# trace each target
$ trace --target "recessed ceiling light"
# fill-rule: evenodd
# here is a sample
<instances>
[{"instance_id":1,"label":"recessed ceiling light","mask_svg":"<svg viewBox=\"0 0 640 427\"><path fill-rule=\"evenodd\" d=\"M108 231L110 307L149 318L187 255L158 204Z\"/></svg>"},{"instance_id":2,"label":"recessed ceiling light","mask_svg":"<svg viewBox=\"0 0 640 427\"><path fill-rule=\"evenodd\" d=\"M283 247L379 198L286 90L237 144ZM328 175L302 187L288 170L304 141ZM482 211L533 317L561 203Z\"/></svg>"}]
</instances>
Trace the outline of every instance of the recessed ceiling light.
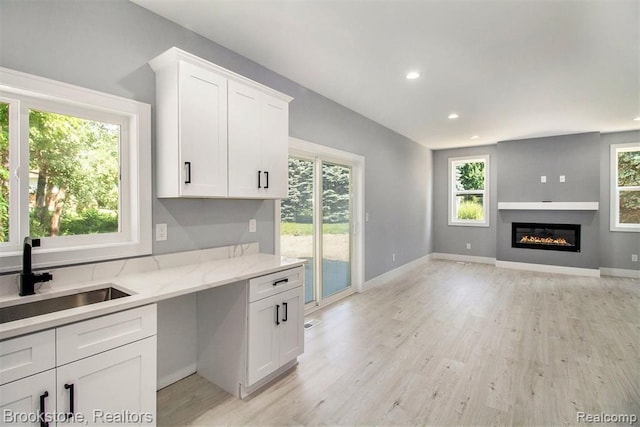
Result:
<instances>
[{"instance_id":1,"label":"recessed ceiling light","mask_svg":"<svg viewBox=\"0 0 640 427\"><path fill-rule=\"evenodd\" d=\"M409 72L406 76L407 79L411 80L416 79L420 77L420 73L415 71L411 71L413 72Z\"/></svg>"},{"instance_id":2,"label":"recessed ceiling light","mask_svg":"<svg viewBox=\"0 0 640 427\"><path fill-rule=\"evenodd\" d=\"M477 139L480 137L477 135L475 135L470 138L473 140Z\"/></svg>"},{"instance_id":3,"label":"recessed ceiling light","mask_svg":"<svg viewBox=\"0 0 640 427\"><path fill-rule=\"evenodd\" d=\"M636 117L632 120L636 121L640 121L640 116Z\"/></svg>"},{"instance_id":4,"label":"recessed ceiling light","mask_svg":"<svg viewBox=\"0 0 640 427\"><path fill-rule=\"evenodd\" d=\"M451 119L456 119L460 116L459 115L455 113L452 113L448 115L448 118Z\"/></svg>"}]
</instances>

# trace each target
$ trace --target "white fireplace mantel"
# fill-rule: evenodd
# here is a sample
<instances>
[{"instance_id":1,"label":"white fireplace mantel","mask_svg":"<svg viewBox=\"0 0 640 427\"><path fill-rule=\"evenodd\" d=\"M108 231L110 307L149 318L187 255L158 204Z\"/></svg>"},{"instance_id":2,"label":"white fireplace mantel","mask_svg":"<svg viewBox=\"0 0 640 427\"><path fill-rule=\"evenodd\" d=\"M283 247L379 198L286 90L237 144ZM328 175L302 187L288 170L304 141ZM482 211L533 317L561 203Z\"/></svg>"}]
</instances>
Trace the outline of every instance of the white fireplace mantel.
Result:
<instances>
[{"instance_id":1,"label":"white fireplace mantel","mask_svg":"<svg viewBox=\"0 0 640 427\"><path fill-rule=\"evenodd\" d=\"M498 202L498 210L552 210L575 211L599 211L599 202Z\"/></svg>"}]
</instances>

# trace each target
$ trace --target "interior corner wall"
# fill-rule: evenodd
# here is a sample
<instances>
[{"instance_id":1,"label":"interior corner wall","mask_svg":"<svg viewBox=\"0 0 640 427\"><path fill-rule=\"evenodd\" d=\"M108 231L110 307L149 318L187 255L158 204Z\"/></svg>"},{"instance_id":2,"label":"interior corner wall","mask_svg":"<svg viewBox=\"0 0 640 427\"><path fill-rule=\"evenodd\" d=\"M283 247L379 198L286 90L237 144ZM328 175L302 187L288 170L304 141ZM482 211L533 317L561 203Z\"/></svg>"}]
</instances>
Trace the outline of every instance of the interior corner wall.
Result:
<instances>
[{"instance_id":1,"label":"interior corner wall","mask_svg":"<svg viewBox=\"0 0 640 427\"><path fill-rule=\"evenodd\" d=\"M631 254L640 254L640 233L634 232L610 231L611 166L610 157L610 148L612 144L631 143L640 143L640 130L601 134L600 156L600 267L631 270L640 270L640 262L632 262Z\"/></svg>"},{"instance_id":2,"label":"interior corner wall","mask_svg":"<svg viewBox=\"0 0 640 427\"><path fill-rule=\"evenodd\" d=\"M365 156L365 211L369 213L370 221L365 224L365 279L370 279L431 252L430 197L431 154L429 150L402 136L248 59L126 0L96 1L74 0L33 0L29 1L0 1L0 66L148 103L155 109L155 74L148 65L148 61L169 48L175 46L294 97L290 107L290 136ZM168 241L153 243L154 254L183 251L257 241L262 252L274 252L274 201L246 200L179 200L153 198L153 223L168 223ZM257 218L258 233L248 233L248 220ZM152 131L152 144L155 145L155 125ZM392 261L391 253L396 253L396 262Z\"/></svg>"},{"instance_id":3,"label":"interior corner wall","mask_svg":"<svg viewBox=\"0 0 640 427\"><path fill-rule=\"evenodd\" d=\"M496 234L497 212L497 175L498 167L496 155L496 145L489 145L485 146L433 151L433 157L434 190L433 195L433 252L440 253L491 258L496 258ZM451 158L486 154L490 155L489 166L489 227L462 226L448 225L448 207L449 199L448 190L449 186L448 179L448 159ZM471 249L466 248L467 243L471 243Z\"/></svg>"},{"instance_id":4,"label":"interior corner wall","mask_svg":"<svg viewBox=\"0 0 640 427\"><path fill-rule=\"evenodd\" d=\"M512 261L543 264L547 263L594 269L600 267L633 270L640 270L639 263L631 261L631 254L640 254L640 233L610 231L610 144L640 142L640 130L604 134L594 133L579 134L501 142L494 146L473 147L433 151L433 252L440 253L479 256ZM539 213L537 217L543 222L583 223L588 237L593 244L581 260L573 254L549 251L519 250L526 256L516 259L507 254L510 249L510 222L519 220L522 214L515 211L497 211L497 201L538 201L538 199L560 201L599 201L599 212ZM459 157L489 153L491 157L491 228L448 226L448 158ZM565 173L568 185L562 187L557 177ZM543 164L526 171L521 165L530 163ZM540 184L540 175L546 175L549 181L547 186ZM465 249L468 241L473 245L471 250ZM527 183L531 184L527 190L521 190ZM572 161L573 165L565 167L564 163Z\"/></svg>"}]
</instances>

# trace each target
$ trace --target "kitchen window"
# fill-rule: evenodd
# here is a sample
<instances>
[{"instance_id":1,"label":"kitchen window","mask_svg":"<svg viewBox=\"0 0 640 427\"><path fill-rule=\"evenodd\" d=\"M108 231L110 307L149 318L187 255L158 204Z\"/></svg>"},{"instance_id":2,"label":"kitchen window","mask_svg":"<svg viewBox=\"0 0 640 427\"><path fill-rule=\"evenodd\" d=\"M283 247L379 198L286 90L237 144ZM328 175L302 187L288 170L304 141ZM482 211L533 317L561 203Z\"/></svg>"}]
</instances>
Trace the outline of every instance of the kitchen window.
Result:
<instances>
[{"instance_id":1,"label":"kitchen window","mask_svg":"<svg viewBox=\"0 0 640 427\"><path fill-rule=\"evenodd\" d=\"M449 225L476 226L489 226L489 216L488 209L489 201L488 184L489 155L482 156L449 158Z\"/></svg>"},{"instance_id":2,"label":"kitchen window","mask_svg":"<svg viewBox=\"0 0 640 427\"><path fill-rule=\"evenodd\" d=\"M150 254L151 247L150 107L146 104L10 70L0 68L0 259L0 271L15 271L21 268L22 239L27 236L41 239L41 247L34 251L34 266L42 267Z\"/></svg>"},{"instance_id":3,"label":"kitchen window","mask_svg":"<svg viewBox=\"0 0 640 427\"><path fill-rule=\"evenodd\" d=\"M640 143L634 143L630 144L617 144L611 146L611 207L610 211L611 219L611 231L623 231L640 232Z\"/></svg>"}]
</instances>

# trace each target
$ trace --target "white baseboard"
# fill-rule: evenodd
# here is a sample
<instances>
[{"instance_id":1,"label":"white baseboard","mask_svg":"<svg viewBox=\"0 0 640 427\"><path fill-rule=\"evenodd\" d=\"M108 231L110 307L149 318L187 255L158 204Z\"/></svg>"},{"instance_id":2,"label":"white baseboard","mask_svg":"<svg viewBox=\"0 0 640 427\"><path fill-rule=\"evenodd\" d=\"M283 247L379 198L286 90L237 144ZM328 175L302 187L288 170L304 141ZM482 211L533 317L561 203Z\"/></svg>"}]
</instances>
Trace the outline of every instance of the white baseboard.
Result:
<instances>
[{"instance_id":1,"label":"white baseboard","mask_svg":"<svg viewBox=\"0 0 640 427\"><path fill-rule=\"evenodd\" d=\"M631 278L640 279L640 270L623 269L615 268L600 267L600 274L604 276L622 277L627 278Z\"/></svg>"},{"instance_id":2,"label":"white baseboard","mask_svg":"<svg viewBox=\"0 0 640 427\"><path fill-rule=\"evenodd\" d=\"M193 363L177 371L172 372L162 377L157 379L157 391L172 384L196 372L197 370L196 363Z\"/></svg>"},{"instance_id":3,"label":"white baseboard","mask_svg":"<svg viewBox=\"0 0 640 427\"><path fill-rule=\"evenodd\" d=\"M527 263L503 261L496 260L495 265L499 268L533 271L539 272L563 274L572 275L592 277L600 277L600 269L593 269L569 267L552 265Z\"/></svg>"},{"instance_id":4,"label":"white baseboard","mask_svg":"<svg viewBox=\"0 0 640 427\"><path fill-rule=\"evenodd\" d=\"M432 253L423 257L417 259L373 278L365 282L365 289L372 286L376 286L399 277L404 274L408 272L414 268L427 262L432 259Z\"/></svg>"},{"instance_id":5,"label":"white baseboard","mask_svg":"<svg viewBox=\"0 0 640 427\"><path fill-rule=\"evenodd\" d=\"M496 261L496 258L465 255L445 253L431 253L432 259L436 259L465 262L486 264L495 265Z\"/></svg>"}]
</instances>

